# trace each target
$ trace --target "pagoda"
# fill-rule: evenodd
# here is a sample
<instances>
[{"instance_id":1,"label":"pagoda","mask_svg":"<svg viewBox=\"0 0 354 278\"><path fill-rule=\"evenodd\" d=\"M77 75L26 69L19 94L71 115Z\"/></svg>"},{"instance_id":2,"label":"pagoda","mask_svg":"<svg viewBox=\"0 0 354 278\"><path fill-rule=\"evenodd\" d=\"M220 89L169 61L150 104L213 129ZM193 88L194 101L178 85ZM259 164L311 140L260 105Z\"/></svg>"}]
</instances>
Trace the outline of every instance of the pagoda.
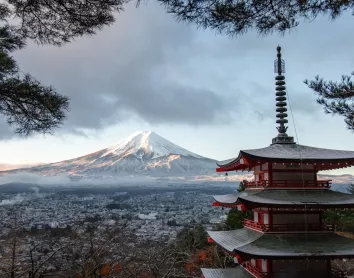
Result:
<instances>
[{"instance_id":1,"label":"pagoda","mask_svg":"<svg viewBox=\"0 0 354 278\"><path fill-rule=\"evenodd\" d=\"M229 208L252 211L252 219L244 219L244 228L230 231L208 231L210 241L214 242L233 258L237 266L233 268L219 269L202 269L203 278L243 278L250 277L265 278L344 277L334 270L331 263L333 259L354 258L354 240L336 234L334 226L323 222L323 215L325 210L338 208L347 209L354 208L354 195L337 192L330 190L331 180L318 180L317 175L318 171L336 169L349 167L354 165L354 151L348 151L325 149L301 145L295 142L293 137L287 135L287 103L284 70L284 62L281 57L281 49L278 45L275 63L276 105L276 119L278 134L268 147L256 149L242 150L236 158L217 163L217 172L240 171L253 171L254 179L245 184L245 191L229 195L215 196L213 205Z\"/></svg>"}]
</instances>

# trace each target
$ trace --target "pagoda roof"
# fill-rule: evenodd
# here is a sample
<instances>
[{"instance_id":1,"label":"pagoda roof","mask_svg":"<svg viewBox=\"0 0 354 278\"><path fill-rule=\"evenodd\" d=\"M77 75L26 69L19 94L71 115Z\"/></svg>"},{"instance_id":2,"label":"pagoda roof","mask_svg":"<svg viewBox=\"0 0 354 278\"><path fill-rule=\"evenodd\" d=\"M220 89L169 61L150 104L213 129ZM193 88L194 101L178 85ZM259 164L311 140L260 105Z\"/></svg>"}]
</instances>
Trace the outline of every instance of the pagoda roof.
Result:
<instances>
[{"instance_id":1,"label":"pagoda roof","mask_svg":"<svg viewBox=\"0 0 354 278\"><path fill-rule=\"evenodd\" d=\"M300 206L323 207L354 207L354 194L343 193L330 190L291 190L269 189L260 191L248 190L234 194L214 196L214 199L222 206L223 204L228 205L242 203L247 207L247 205L254 207L265 205L269 207L276 206L276 207L287 206Z\"/></svg>"},{"instance_id":2,"label":"pagoda roof","mask_svg":"<svg viewBox=\"0 0 354 278\"><path fill-rule=\"evenodd\" d=\"M259 164L261 162L285 162L320 163L318 169L319 170L336 169L351 166L354 162L354 151L335 150L329 149L319 148L301 145L293 143L295 144L273 144L265 148L245 150L241 150L238 157L223 161L217 162L217 164L223 171L239 170L243 170L247 168L247 166ZM331 162L331 165L320 165L325 162Z\"/></svg>"},{"instance_id":3,"label":"pagoda roof","mask_svg":"<svg viewBox=\"0 0 354 278\"><path fill-rule=\"evenodd\" d=\"M239 266L234 268L216 269L202 268L201 270L205 278L254 278L254 276L252 275L242 267L240 266Z\"/></svg>"},{"instance_id":4,"label":"pagoda roof","mask_svg":"<svg viewBox=\"0 0 354 278\"><path fill-rule=\"evenodd\" d=\"M243 228L244 229L240 229L228 231L208 231L209 236L220 246L225 250L229 252L233 252L246 245L250 244L265 235L263 233Z\"/></svg>"},{"instance_id":5,"label":"pagoda roof","mask_svg":"<svg viewBox=\"0 0 354 278\"><path fill-rule=\"evenodd\" d=\"M265 234L244 228L231 231L208 231L211 238L220 246L225 250L229 252L241 253L257 257L279 257L283 258L308 257L354 257L354 240L340 236L334 233L308 234L309 233L299 234Z\"/></svg>"}]
</instances>

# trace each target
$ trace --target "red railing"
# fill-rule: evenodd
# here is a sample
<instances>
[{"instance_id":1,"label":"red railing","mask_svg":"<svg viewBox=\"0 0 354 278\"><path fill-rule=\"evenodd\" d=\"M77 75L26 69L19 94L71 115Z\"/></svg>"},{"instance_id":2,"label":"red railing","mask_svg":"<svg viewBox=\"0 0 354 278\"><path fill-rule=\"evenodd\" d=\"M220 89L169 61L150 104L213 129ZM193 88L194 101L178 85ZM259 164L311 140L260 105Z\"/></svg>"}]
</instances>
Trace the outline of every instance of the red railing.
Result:
<instances>
[{"instance_id":1,"label":"red railing","mask_svg":"<svg viewBox=\"0 0 354 278\"><path fill-rule=\"evenodd\" d=\"M257 223L252 220L248 219L244 219L243 222L244 227L264 232L277 232L298 231L334 231L336 227L332 224L321 224L323 225L318 224L306 223L307 224L302 223L296 224L273 224L273 225Z\"/></svg>"},{"instance_id":2,"label":"red railing","mask_svg":"<svg viewBox=\"0 0 354 278\"><path fill-rule=\"evenodd\" d=\"M261 270L256 267L252 266L251 262L249 261L248 261L243 264L244 268L258 278L265 278L267 277L267 273L262 272Z\"/></svg>"},{"instance_id":3,"label":"red railing","mask_svg":"<svg viewBox=\"0 0 354 278\"><path fill-rule=\"evenodd\" d=\"M265 180L263 181L249 181L244 185L248 188L304 188L314 188L318 189L323 188L330 188L331 182L331 180L305 181L280 180L276 180L272 181Z\"/></svg>"},{"instance_id":4,"label":"red railing","mask_svg":"<svg viewBox=\"0 0 354 278\"><path fill-rule=\"evenodd\" d=\"M243 222L244 227L250 228L253 229L260 231L264 231L266 230L266 226L263 224L255 222L252 220L248 219L244 219Z\"/></svg>"}]
</instances>

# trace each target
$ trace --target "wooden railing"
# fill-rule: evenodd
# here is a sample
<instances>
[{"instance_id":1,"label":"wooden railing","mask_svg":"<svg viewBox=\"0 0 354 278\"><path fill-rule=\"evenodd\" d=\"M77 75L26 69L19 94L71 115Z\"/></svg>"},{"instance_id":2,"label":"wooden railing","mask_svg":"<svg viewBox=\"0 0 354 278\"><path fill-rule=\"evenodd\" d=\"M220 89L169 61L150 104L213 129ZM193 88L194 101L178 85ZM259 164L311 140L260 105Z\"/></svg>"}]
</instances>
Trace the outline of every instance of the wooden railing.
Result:
<instances>
[{"instance_id":1,"label":"wooden railing","mask_svg":"<svg viewBox=\"0 0 354 278\"><path fill-rule=\"evenodd\" d=\"M266 225L259 223L255 222L252 220L248 219L244 219L243 222L244 227L250 228L253 229L260 231L266 231Z\"/></svg>"},{"instance_id":2,"label":"wooden railing","mask_svg":"<svg viewBox=\"0 0 354 278\"><path fill-rule=\"evenodd\" d=\"M273 224L273 225L257 223L252 220L248 219L244 219L243 222L244 227L264 232L278 232L299 231L334 231L336 227L332 224L315 224L311 223L287 224Z\"/></svg>"},{"instance_id":3,"label":"wooden railing","mask_svg":"<svg viewBox=\"0 0 354 278\"><path fill-rule=\"evenodd\" d=\"M331 180L327 180L309 181L311 180L304 181L298 180L300 181L284 180L277 180L271 181L266 180L262 181L249 181L245 183L246 188L312 188L319 189L323 188L327 189L330 188L331 182Z\"/></svg>"},{"instance_id":4,"label":"wooden railing","mask_svg":"<svg viewBox=\"0 0 354 278\"><path fill-rule=\"evenodd\" d=\"M244 268L255 276L255 277L260 278L265 278L267 277L267 273L262 272L261 270L256 267L252 266L251 262L249 261L248 261L243 264Z\"/></svg>"}]
</instances>

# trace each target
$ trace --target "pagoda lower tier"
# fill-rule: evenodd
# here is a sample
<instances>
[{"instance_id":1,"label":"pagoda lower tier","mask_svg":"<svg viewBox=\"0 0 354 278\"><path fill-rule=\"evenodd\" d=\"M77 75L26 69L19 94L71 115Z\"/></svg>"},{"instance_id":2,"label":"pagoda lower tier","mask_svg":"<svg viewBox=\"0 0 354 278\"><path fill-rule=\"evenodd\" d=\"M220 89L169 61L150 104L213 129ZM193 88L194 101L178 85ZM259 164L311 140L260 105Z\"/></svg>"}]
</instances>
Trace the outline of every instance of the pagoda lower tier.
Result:
<instances>
[{"instance_id":1,"label":"pagoda lower tier","mask_svg":"<svg viewBox=\"0 0 354 278\"><path fill-rule=\"evenodd\" d=\"M344 237L338 235L333 232L327 233L305 233L301 234L297 233L284 233L280 234L264 233L246 228L229 231L208 231L210 238L239 264L236 268L218 269L202 269L204 278L236 278L245 277L268 278L292 278L305 277L312 278L316 277L327 278L345 277L343 271L339 271L333 268L331 261L335 259L349 258L354 258L354 240Z\"/></svg>"},{"instance_id":2,"label":"pagoda lower tier","mask_svg":"<svg viewBox=\"0 0 354 278\"><path fill-rule=\"evenodd\" d=\"M244 219L244 228L230 231L209 231L210 241L214 242L220 247L240 265L236 268L213 270L203 269L204 278L241 277L255 277L259 278L312 277L343 277L330 267L332 259L349 258L354 258L354 240L336 234L334 226L323 221L323 214L326 209L349 209L354 207L354 195L328 190L305 190L265 189L260 191L248 190L234 194L214 196L215 201L213 205L253 212L251 219Z\"/></svg>"}]
</instances>

